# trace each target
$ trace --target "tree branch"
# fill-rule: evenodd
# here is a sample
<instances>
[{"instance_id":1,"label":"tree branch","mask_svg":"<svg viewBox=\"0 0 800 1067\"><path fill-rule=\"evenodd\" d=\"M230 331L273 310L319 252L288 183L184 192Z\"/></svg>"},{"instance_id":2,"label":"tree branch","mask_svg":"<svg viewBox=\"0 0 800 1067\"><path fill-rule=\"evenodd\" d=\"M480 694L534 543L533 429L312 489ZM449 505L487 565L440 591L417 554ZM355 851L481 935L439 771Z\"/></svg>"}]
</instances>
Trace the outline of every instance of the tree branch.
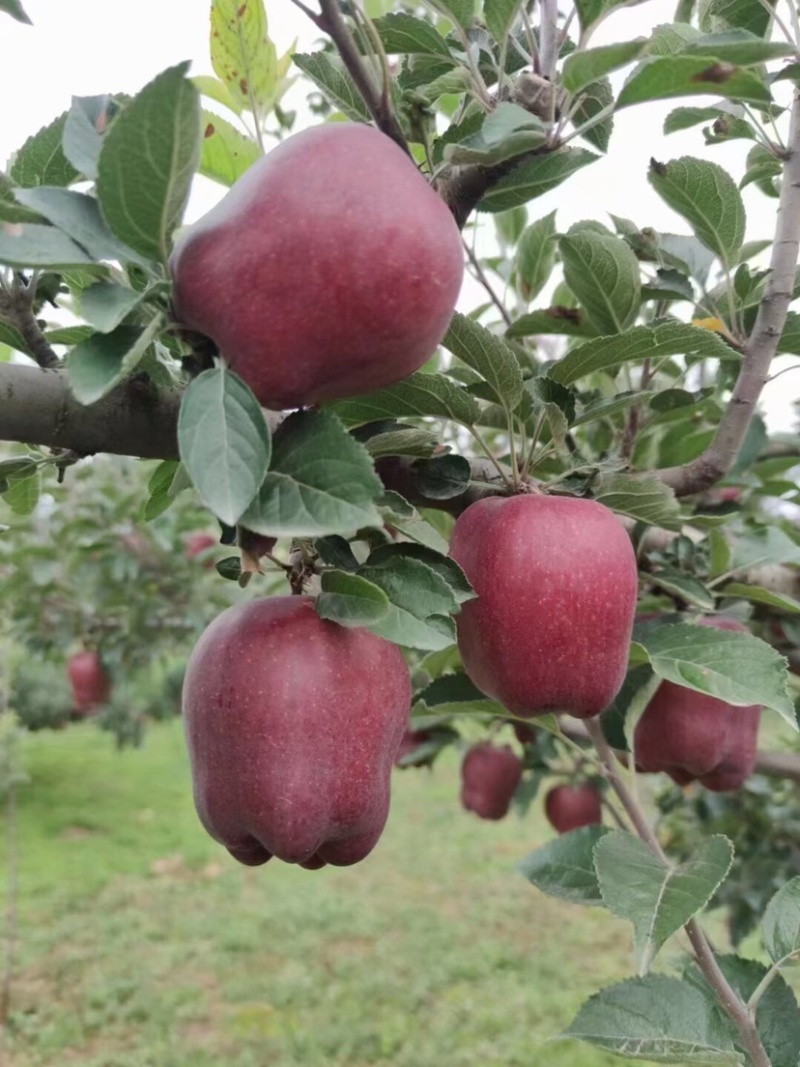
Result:
<instances>
[{"instance_id":1,"label":"tree branch","mask_svg":"<svg viewBox=\"0 0 800 1067\"><path fill-rule=\"evenodd\" d=\"M679 495L690 495L710 487L730 470L741 447L761 393L768 378L769 366L776 353L793 293L800 238L800 90L796 90L792 107L789 139L778 208L776 233L771 256L769 281L752 330L743 350L742 366L730 400L711 443L701 455L686 465L658 471L659 477Z\"/></svg>"},{"instance_id":2,"label":"tree branch","mask_svg":"<svg viewBox=\"0 0 800 1067\"><path fill-rule=\"evenodd\" d=\"M55 368L61 366L61 361L45 338L36 320L33 309L33 302L35 295L35 288L32 284L27 286L22 285L19 278L15 278L10 290L0 286L0 318L4 318L9 324L16 328L24 341L28 352L42 368Z\"/></svg>"},{"instance_id":3,"label":"tree branch","mask_svg":"<svg viewBox=\"0 0 800 1067\"><path fill-rule=\"evenodd\" d=\"M356 45L339 7L339 0L320 0L321 15L313 17L314 24L332 39L342 60L375 122L377 127L408 154L410 153L402 128L392 108L390 100L378 89ZM309 14L303 5L302 9Z\"/></svg>"}]
</instances>

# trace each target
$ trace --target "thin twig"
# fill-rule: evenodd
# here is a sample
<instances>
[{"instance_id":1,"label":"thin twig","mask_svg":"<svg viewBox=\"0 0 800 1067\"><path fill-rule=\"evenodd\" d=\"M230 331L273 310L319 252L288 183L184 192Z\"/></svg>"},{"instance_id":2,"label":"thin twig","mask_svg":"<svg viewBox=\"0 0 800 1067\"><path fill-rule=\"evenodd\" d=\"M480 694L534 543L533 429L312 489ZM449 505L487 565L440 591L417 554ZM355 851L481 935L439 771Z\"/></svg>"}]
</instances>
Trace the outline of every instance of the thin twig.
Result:
<instances>
[{"instance_id":1,"label":"thin twig","mask_svg":"<svg viewBox=\"0 0 800 1067\"><path fill-rule=\"evenodd\" d=\"M800 240L800 90L795 90L791 116L789 139L778 208L776 232L770 262L770 274L764 296L759 306L755 323L743 350L741 369L730 400L711 443L701 456L683 466L664 469L658 472L659 478L681 495L689 495L710 487L731 469L742 444L764 385L768 379L769 366L776 353L793 293Z\"/></svg>"},{"instance_id":2,"label":"thin twig","mask_svg":"<svg viewBox=\"0 0 800 1067\"><path fill-rule=\"evenodd\" d=\"M559 51L558 8L558 0L539 0L539 52L540 74L554 84L555 80Z\"/></svg>"},{"instance_id":3,"label":"thin twig","mask_svg":"<svg viewBox=\"0 0 800 1067\"><path fill-rule=\"evenodd\" d=\"M510 327L513 321L508 311L494 289L480 262L468 242L462 236L462 242L469 261L474 271L476 278L486 291L492 303L496 308L507 326Z\"/></svg>"},{"instance_id":4,"label":"thin twig","mask_svg":"<svg viewBox=\"0 0 800 1067\"><path fill-rule=\"evenodd\" d=\"M45 338L36 320L33 309L35 294L34 284L26 285L16 276L10 286L0 285L0 319L4 319L19 332L25 343L26 350L42 368L56 368L61 366L61 361Z\"/></svg>"}]
</instances>

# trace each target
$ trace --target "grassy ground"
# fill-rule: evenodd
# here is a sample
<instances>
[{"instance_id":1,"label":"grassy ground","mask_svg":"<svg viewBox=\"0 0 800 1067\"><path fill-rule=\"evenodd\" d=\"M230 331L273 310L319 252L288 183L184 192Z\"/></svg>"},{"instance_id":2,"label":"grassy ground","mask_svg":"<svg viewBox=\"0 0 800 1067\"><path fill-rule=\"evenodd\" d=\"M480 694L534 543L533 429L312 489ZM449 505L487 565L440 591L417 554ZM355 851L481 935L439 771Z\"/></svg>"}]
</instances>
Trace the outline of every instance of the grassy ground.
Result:
<instances>
[{"instance_id":1,"label":"grassy ground","mask_svg":"<svg viewBox=\"0 0 800 1067\"><path fill-rule=\"evenodd\" d=\"M497 824L483 823L459 809L455 761L432 772L408 771L396 775L392 815L382 842L368 860L353 868L308 872L274 862L254 871L239 867L202 831L194 814L180 722L152 727L142 751L118 753L89 724L29 738L23 752L31 781L19 795L20 913L12 1015L0 1053L3 1067L361 1067L388 1064L402 1067L605 1067L615 1061L583 1045L545 1041L567 1023L588 993L630 972L628 929L601 910L588 911L546 899L514 872L515 861L549 836L538 811Z\"/></svg>"}]
</instances>

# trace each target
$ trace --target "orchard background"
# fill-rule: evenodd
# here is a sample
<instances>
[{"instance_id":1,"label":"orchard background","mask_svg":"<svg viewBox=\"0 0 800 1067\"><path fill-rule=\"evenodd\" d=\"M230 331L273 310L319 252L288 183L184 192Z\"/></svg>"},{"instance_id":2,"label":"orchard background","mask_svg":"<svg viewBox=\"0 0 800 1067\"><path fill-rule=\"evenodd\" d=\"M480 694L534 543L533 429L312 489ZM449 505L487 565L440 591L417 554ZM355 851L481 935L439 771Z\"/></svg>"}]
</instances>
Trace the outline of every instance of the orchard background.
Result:
<instances>
[{"instance_id":1,"label":"orchard background","mask_svg":"<svg viewBox=\"0 0 800 1067\"><path fill-rule=\"evenodd\" d=\"M65 1062L97 1067L185 1064L607 1064L619 1057L653 1062L798 1067L800 1024L792 965L800 949L800 759L796 753L800 620L797 395L800 210L800 22L792 0L683 0L667 15L661 2L483 0L278 6L213 0L209 19L192 10L189 40L208 33L210 62L191 69L175 40L163 69L124 92L110 83L53 103L41 128L22 131L0 176L0 787L5 835L0 1051L14 1067ZM375 851L351 868L241 867L197 823L179 705L187 659L201 632L227 608L294 592L312 597L320 633L369 631L402 649L413 687L410 728L396 757L389 822ZM537 542L514 573L516 540L489 528L497 551L476 567L462 514L485 500L554 517L536 533L561 578L530 615L527 570L538 574ZM341 143L359 123L365 152L287 166L295 213L277 211L265 227L242 190L308 126ZM347 690L327 698L344 728L325 750L309 729L300 746L336 761L339 790L367 734L341 710ZM437 270L453 285L467 267L455 315L414 353ZM483 609L513 635L511 665L467 644L467 628ZM44 33L46 6L0 0L2 33ZM312 349L328 370L292 404L274 374L300 372ZM399 211L403 222L355 285L349 266ZM580 702L616 658L625 680L589 711ZM246 754L261 731L235 709L225 741ZM621 590L635 555L639 604L632 638ZM325 382L356 354L367 330L364 362L338 394ZM384 152L404 191L394 198L373 177ZM557 517L602 514L611 525L595 536ZM229 217L187 228L231 187ZM194 266L186 252L207 226L212 266ZM365 302L361 286L394 272L383 301ZM230 685L246 694L256 683L232 656ZM374 326L388 307L403 307L389 339ZM385 388L358 387L371 357ZM391 766L397 743L383 739L378 761ZM399 339L408 367L382 355ZM281 314L295 303L301 310L287 335ZM266 299L287 275L294 281L278 302ZM532 670L537 694L515 697ZM187 696L186 725L200 715Z\"/></svg>"}]
</instances>

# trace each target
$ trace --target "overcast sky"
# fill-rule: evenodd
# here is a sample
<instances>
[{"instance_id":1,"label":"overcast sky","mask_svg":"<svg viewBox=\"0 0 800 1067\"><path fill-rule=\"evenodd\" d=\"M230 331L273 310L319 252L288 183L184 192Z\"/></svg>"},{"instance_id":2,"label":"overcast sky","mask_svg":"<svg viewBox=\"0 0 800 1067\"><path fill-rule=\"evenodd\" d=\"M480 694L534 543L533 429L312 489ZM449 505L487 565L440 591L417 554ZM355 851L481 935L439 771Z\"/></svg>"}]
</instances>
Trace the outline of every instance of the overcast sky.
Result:
<instances>
[{"instance_id":1,"label":"overcast sky","mask_svg":"<svg viewBox=\"0 0 800 1067\"><path fill-rule=\"evenodd\" d=\"M134 93L162 70L183 60L192 60L191 73L212 73L208 52L208 3L197 0L135 0L134 4L95 0L23 0L34 26L21 25L0 13L0 46L3 58L4 95L0 120L0 165L32 134L69 107L71 96L116 92ZM645 180L650 157L663 161L685 154L705 156L721 164L738 180L743 174L746 149L742 141L706 149L699 128L665 138L660 131L664 115L679 103L709 104L711 96L629 108L618 115L609 156L572 176L565 185L528 205L531 219L558 208L558 226L562 231L578 219L595 218L608 222L607 212L631 218L639 225L677 232L688 232L687 226L664 205ZM592 42L597 45L649 34L653 26L671 21L676 0L649 0L639 6L619 11L603 25ZM297 38L299 50L308 50L320 34L288 0L267 0L271 36L282 52ZM773 429L790 429L794 422L791 400L800 393L800 371L792 371L767 388L767 413ZM749 187L744 193L748 216L748 239L771 237L776 204ZM200 216L225 190L202 178L197 180L186 220ZM473 305L481 299L471 287L464 295ZM781 358L775 370L798 361Z\"/></svg>"}]
</instances>

